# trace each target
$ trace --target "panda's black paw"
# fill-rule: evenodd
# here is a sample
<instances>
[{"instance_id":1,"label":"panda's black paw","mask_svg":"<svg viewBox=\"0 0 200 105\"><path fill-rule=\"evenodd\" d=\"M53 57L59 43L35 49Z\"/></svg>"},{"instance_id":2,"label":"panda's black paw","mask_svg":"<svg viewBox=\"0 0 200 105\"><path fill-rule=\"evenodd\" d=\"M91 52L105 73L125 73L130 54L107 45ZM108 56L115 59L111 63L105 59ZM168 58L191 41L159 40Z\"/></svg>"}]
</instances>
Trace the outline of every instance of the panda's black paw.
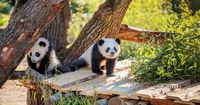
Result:
<instances>
[{"instance_id":1,"label":"panda's black paw","mask_svg":"<svg viewBox=\"0 0 200 105\"><path fill-rule=\"evenodd\" d=\"M103 71L97 71L99 72L94 72L99 75L103 75Z\"/></svg>"}]
</instances>

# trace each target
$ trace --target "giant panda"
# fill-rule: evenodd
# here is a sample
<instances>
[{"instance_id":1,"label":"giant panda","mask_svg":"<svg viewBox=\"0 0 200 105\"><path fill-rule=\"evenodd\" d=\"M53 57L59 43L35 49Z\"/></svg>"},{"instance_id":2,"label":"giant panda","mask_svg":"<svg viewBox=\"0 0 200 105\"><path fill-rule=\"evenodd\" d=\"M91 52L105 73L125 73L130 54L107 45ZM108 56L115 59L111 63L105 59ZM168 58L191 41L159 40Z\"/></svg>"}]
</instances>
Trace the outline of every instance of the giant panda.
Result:
<instances>
[{"instance_id":1,"label":"giant panda","mask_svg":"<svg viewBox=\"0 0 200 105\"><path fill-rule=\"evenodd\" d=\"M103 73L102 69L105 67L106 71L106 75L111 77L114 71L116 62L118 58L118 56L120 52L120 41L119 39L107 38L103 38L94 44L89 47L79 58L72 63L71 63L70 67L72 70L73 71L83 67L87 67L87 66L91 67L92 71L93 72L99 75L102 75Z\"/></svg>"},{"instance_id":2,"label":"giant panda","mask_svg":"<svg viewBox=\"0 0 200 105\"><path fill-rule=\"evenodd\" d=\"M47 39L40 37L42 38L39 38L37 42L36 42L28 53L27 56L27 60L29 67L35 70L41 74L46 74L50 76L54 73L55 73L55 68L61 64L56 55L55 51L52 47L50 43Z\"/></svg>"}]
</instances>

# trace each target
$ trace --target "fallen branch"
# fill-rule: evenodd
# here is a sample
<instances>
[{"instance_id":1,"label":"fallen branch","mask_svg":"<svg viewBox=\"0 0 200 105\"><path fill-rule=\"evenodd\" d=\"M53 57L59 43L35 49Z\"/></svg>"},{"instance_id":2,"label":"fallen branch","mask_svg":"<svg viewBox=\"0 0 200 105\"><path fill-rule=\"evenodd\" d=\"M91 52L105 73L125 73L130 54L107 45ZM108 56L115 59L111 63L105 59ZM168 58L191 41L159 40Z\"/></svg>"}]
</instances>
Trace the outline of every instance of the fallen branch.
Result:
<instances>
[{"instance_id":1,"label":"fallen branch","mask_svg":"<svg viewBox=\"0 0 200 105\"><path fill-rule=\"evenodd\" d=\"M122 24L119 32L118 38L122 39L120 40L125 40L132 41L138 43L145 43L151 40L154 40L157 44L157 42L162 43L163 43L164 39L165 39L165 35L167 34L166 32L152 31L139 28L135 27L131 27L125 24Z\"/></svg>"}]
</instances>

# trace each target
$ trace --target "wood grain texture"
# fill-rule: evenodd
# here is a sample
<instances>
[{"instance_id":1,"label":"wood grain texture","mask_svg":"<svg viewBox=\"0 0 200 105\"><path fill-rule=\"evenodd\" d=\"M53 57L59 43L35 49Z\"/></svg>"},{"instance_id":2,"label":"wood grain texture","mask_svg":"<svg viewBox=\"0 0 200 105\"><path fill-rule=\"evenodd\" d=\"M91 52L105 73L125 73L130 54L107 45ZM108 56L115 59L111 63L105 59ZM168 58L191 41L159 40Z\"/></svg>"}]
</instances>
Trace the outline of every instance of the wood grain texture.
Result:
<instances>
[{"instance_id":1,"label":"wood grain texture","mask_svg":"<svg viewBox=\"0 0 200 105\"><path fill-rule=\"evenodd\" d=\"M77 84L73 86L66 88L62 89L64 90L79 91L83 92L83 93L88 91L89 90L93 90L97 88L105 85L111 83L122 80L124 78L126 78L130 70L126 69L128 70L118 71L120 72L115 72L115 76L111 77L106 77L106 75L100 76L97 78L84 82L83 82L79 84ZM92 94L95 92L91 93Z\"/></svg>"},{"instance_id":2,"label":"wood grain texture","mask_svg":"<svg viewBox=\"0 0 200 105\"><path fill-rule=\"evenodd\" d=\"M66 56L65 49L66 51L66 47L69 43L67 41L68 35L69 23L71 19L71 15L70 11L69 0L66 0L67 3L62 11L58 11L58 12L53 20L50 24L46 31L44 32L42 36L50 40L51 43L53 48L54 48L58 57L61 58L62 56ZM62 60L64 59L59 59Z\"/></svg>"}]
</instances>

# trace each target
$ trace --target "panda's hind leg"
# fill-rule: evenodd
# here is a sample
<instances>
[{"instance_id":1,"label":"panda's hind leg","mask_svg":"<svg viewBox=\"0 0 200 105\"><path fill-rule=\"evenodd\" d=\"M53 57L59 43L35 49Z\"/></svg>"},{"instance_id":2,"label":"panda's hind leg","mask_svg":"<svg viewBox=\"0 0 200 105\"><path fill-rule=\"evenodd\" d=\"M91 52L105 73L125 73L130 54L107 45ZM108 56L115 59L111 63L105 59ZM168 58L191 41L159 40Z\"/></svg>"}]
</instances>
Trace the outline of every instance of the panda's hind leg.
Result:
<instances>
[{"instance_id":1,"label":"panda's hind leg","mask_svg":"<svg viewBox=\"0 0 200 105\"><path fill-rule=\"evenodd\" d=\"M99 75L103 75L103 71L101 71L100 66L100 61L96 60L98 61L93 61L91 67L92 65L92 70L93 72L98 74Z\"/></svg>"}]
</instances>

